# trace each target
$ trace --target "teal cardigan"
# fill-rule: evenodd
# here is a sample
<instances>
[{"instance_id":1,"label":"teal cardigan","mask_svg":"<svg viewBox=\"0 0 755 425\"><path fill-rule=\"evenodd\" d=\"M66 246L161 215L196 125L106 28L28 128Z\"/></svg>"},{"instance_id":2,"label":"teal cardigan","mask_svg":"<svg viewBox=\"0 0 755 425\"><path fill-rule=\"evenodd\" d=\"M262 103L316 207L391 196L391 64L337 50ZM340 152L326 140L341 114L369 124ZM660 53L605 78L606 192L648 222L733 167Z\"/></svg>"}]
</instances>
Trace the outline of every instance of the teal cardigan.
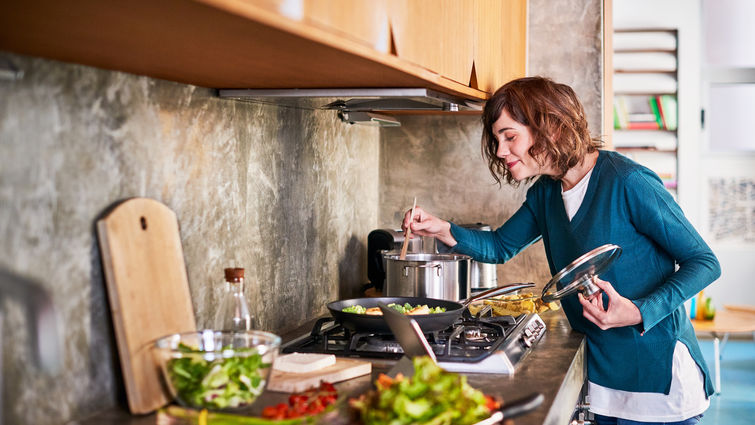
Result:
<instances>
[{"instance_id":1,"label":"teal cardigan","mask_svg":"<svg viewBox=\"0 0 755 425\"><path fill-rule=\"evenodd\" d=\"M583 202L571 221L567 217L561 194L561 182L545 177L539 178L528 191L524 204L510 219L494 232L477 231L451 224L451 232L458 243L451 250L472 256L476 260L489 263L503 263L542 237L551 273L556 273L582 254L607 243L618 244L622 249L622 254L609 270L601 274L600 278L611 283L618 293L632 301L640 310L642 317L641 325L602 330L584 318L576 294L562 299L562 307L573 329L584 333L587 338L587 364L588 378L591 382L613 389L636 392L669 393L674 349L677 340L685 344L704 375L706 395L711 395L714 387L683 303L719 277L720 267L715 255L695 230L655 173L615 152L600 151Z\"/></svg>"}]
</instances>

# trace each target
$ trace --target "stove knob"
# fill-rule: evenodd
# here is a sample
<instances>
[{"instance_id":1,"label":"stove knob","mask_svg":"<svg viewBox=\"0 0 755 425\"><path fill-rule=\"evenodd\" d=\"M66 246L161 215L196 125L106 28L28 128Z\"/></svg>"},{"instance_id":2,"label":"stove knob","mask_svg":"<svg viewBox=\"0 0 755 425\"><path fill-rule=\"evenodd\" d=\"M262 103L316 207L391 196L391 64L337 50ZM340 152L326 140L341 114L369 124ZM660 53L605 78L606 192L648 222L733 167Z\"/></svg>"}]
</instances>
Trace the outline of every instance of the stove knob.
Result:
<instances>
[{"instance_id":1,"label":"stove knob","mask_svg":"<svg viewBox=\"0 0 755 425\"><path fill-rule=\"evenodd\" d=\"M522 336L521 340L524 345L529 348L530 347L532 346L532 341L524 336Z\"/></svg>"},{"instance_id":2,"label":"stove knob","mask_svg":"<svg viewBox=\"0 0 755 425\"><path fill-rule=\"evenodd\" d=\"M532 331L528 328L524 330L524 334L527 338L528 337L532 336Z\"/></svg>"}]
</instances>

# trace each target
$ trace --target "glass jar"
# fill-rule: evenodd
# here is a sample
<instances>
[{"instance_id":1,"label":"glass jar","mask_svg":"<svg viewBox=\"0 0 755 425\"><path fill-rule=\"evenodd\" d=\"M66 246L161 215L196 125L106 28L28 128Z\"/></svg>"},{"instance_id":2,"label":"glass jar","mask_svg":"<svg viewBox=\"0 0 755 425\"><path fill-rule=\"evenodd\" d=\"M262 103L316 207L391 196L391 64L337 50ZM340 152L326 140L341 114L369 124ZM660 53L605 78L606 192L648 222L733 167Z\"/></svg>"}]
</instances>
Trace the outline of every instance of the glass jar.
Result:
<instances>
[{"instance_id":1,"label":"glass jar","mask_svg":"<svg viewBox=\"0 0 755 425\"><path fill-rule=\"evenodd\" d=\"M244 331L253 329L253 317L251 313L243 291L244 281L244 268L225 268L225 287L224 292L216 313L213 325L213 330L238 331Z\"/></svg>"}]
</instances>

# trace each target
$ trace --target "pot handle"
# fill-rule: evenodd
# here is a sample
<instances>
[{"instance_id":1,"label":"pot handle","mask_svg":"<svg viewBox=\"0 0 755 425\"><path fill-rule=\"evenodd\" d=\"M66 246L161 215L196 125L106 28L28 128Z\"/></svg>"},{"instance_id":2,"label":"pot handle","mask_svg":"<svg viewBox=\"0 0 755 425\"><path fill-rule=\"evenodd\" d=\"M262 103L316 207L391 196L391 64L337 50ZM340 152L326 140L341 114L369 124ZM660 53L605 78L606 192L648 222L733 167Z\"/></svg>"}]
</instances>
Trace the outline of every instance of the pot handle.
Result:
<instances>
[{"instance_id":1,"label":"pot handle","mask_svg":"<svg viewBox=\"0 0 755 425\"><path fill-rule=\"evenodd\" d=\"M516 283L502 286L491 289L474 295L461 302L465 307L472 302L482 299L489 298L494 296L506 294L521 289L530 288L535 286L535 284L531 282L527 283Z\"/></svg>"},{"instance_id":2,"label":"pot handle","mask_svg":"<svg viewBox=\"0 0 755 425\"><path fill-rule=\"evenodd\" d=\"M412 265L404 265L403 268L403 273L404 277L408 277L408 269L411 268L437 268L436 272L438 277L442 276L441 275L442 265L437 263L432 263L434 264Z\"/></svg>"}]
</instances>

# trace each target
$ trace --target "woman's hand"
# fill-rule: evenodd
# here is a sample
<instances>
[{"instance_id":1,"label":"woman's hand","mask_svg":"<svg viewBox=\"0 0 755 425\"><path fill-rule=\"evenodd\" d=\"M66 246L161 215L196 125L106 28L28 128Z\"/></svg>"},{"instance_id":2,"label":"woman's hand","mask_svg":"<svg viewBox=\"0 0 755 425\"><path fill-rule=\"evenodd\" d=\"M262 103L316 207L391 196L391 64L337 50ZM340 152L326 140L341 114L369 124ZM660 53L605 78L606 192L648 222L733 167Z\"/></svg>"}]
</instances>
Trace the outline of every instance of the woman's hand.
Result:
<instances>
[{"instance_id":1,"label":"woman's hand","mask_svg":"<svg viewBox=\"0 0 755 425\"><path fill-rule=\"evenodd\" d=\"M434 216L426 212L418 206L414 210L414 217L411 217L411 210L406 212L402 224L402 230L406 231L407 227L411 225L411 230L413 235L434 237L450 247L455 246L457 242L450 232L450 223Z\"/></svg>"},{"instance_id":2,"label":"woman's hand","mask_svg":"<svg viewBox=\"0 0 755 425\"><path fill-rule=\"evenodd\" d=\"M578 295L579 300L583 307L583 316L603 330L617 327L630 326L642 323L642 316L637 306L628 299L618 294L609 282L594 277L593 281L601 290L607 294L609 299L607 308L603 307L601 292L595 294L592 298L588 300L580 293Z\"/></svg>"}]
</instances>

